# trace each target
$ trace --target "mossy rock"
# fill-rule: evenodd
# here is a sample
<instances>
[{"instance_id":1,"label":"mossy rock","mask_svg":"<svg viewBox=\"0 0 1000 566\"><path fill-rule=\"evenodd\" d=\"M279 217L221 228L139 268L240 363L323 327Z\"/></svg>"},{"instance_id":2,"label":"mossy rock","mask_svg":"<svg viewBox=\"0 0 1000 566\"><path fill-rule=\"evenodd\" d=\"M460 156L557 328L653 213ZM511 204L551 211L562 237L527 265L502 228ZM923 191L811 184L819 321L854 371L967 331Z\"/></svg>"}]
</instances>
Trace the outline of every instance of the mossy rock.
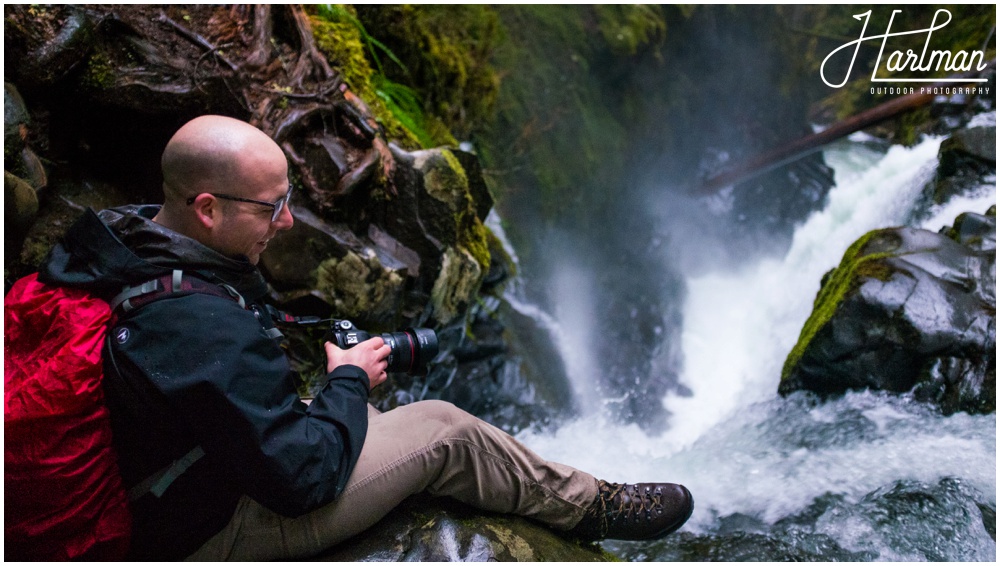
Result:
<instances>
[{"instance_id":1,"label":"mossy rock","mask_svg":"<svg viewBox=\"0 0 1000 566\"><path fill-rule=\"evenodd\" d=\"M423 175L425 193L443 205L449 214L437 217L432 235L444 242L453 243L466 249L472 255L483 271L489 266L489 250L487 240L487 229L480 218L477 202L470 190L470 179L461 163L454 152L444 148L413 153L416 159L414 165Z\"/></svg>"},{"instance_id":2,"label":"mossy rock","mask_svg":"<svg viewBox=\"0 0 1000 566\"><path fill-rule=\"evenodd\" d=\"M382 265L375 253L348 252L343 258L330 258L319 265L317 272L316 289L330 297L336 313L340 316L355 319L363 316L367 319L392 320L398 309L398 299L404 280L403 276L398 272Z\"/></svg>"},{"instance_id":3,"label":"mossy rock","mask_svg":"<svg viewBox=\"0 0 1000 566\"><path fill-rule=\"evenodd\" d=\"M381 521L361 534L317 556L316 561L423 561L444 562L448 561L589 562L611 561L617 559L595 545L578 543L540 525L518 517L481 512L449 500L420 495L407 500Z\"/></svg>"},{"instance_id":4,"label":"mossy rock","mask_svg":"<svg viewBox=\"0 0 1000 566\"><path fill-rule=\"evenodd\" d=\"M27 108L21 96L13 84L5 82L4 89L4 164L5 170L11 170L16 166L18 153L25 147L24 138L24 132L30 120Z\"/></svg>"},{"instance_id":5,"label":"mossy rock","mask_svg":"<svg viewBox=\"0 0 1000 566\"><path fill-rule=\"evenodd\" d=\"M456 319L470 304L476 296L483 278L484 272L480 264L471 253L461 247L448 247L444 253L439 274L431 293L433 317L442 324L446 324Z\"/></svg>"},{"instance_id":6,"label":"mossy rock","mask_svg":"<svg viewBox=\"0 0 1000 566\"><path fill-rule=\"evenodd\" d=\"M960 240L969 242L978 238L970 233L972 226L989 236L979 236L978 242L993 240L992 245L968 246L945 235L912 228L894 228L872 231L849 247L839 267L827 275L797 344L786 359L778 392L786 394L803 389L826 395L867 388L901 393L915 391L919 399L935 402L947 413L962 410L975 413L994 412L995 406L995 217L977 215L974 223L968 218L959 223Z\"/></svg>"}]
</instances>

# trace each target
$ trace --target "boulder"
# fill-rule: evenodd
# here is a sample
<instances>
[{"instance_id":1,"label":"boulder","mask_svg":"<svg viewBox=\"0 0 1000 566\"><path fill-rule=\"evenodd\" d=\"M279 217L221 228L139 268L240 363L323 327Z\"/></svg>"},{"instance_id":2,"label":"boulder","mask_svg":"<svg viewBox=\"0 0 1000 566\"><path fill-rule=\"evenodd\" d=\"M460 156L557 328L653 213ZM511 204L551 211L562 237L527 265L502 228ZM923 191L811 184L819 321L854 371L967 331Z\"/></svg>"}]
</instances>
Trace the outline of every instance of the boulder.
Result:
<instances>
[{"instance_id":1,"label":"boulder","mask_svg":"<svg viewBox=\"0 0 1000 566\"><path fill-rule=\"evenodd\" d=\"M403 285L408 275L420 269L420 258L411 250L381 232L374 225L370 227L369 236L358 236L345 225L326 221L306 208L294 207L293 211L296 221L291 230L280 233L273 239L261 257L261 263L276 291L276 299L295 310L314 310L321 315L329 314L331 307L338 317L351 319L361 327L371 331L393 329L399 321L401 307L404 303ZM316 299L326 308L300 304L307 301L316 304Z\"/></svg>"},{"instance_id":2,"label":"boulder","mask_svg":"<svg viewBox=\"0 0 1000 566\"><path fill-rule=\"evenodd\" d=\"M826 395L866 388L896 392L914 391L918 398L936 403L946 412L994 413L996 353L995 334L995 206L986 215L964 214L944 235L912 228L892 228L872 231L851 245L838 268L825 275L811 315L784 366L779 391L782 395L804 389Z\"/></svg>"},{"instance_id":3,"label":"boulder","mask_svg":"<svg viewBox=\"0 0 1000 566\"><path fill-rule=\"evenodd\" d=\"M515 516L484 513L445 499L437 499L422 495L410 498L377 524L362 533L316 557L316 561L424 561L443 562L447 561L590 562L617 560L614 556L604 552L596 545L585 545L564 537L540 525Z\"/></svg>"},{"instance_id":4,"label":"boulder","mask_svg":"<svg viewBox=\"0 0 1000 566\"><path fill-rule=\"evenodd\" d=\"M28 123L30 119L27 108L19 92L13 84L5 82L4 89L4 139L5 169L10 167L17 155L25 146L25 137Z\"/></svg>"},{"instance_id":5,"label":"boulder","mask_svg":"<svg viewBox=\"0 0 1000 566\"><path fill-rule=\"evenodd\" d=\"M4 218L5 227L4 231L5 255L9 257L19 254L25 238L35 219L38 209L38 199L34 189L29 183L5 170L5 195Z\"/></svg>"},{"instance_id":6,"label":"boulder","mask_svg":"<svg viewBox=\"0 0 1000 566\"><path fill-rule=\"evenodd\" d=\"M944 203L952 197L975 189L984 184L994 184L987 179L996 173L996 125L985 125L958 130L942 143L939 150L939 166L933 181L925 188L921 204L922 208Z\"/></svg>"}]
</instances>

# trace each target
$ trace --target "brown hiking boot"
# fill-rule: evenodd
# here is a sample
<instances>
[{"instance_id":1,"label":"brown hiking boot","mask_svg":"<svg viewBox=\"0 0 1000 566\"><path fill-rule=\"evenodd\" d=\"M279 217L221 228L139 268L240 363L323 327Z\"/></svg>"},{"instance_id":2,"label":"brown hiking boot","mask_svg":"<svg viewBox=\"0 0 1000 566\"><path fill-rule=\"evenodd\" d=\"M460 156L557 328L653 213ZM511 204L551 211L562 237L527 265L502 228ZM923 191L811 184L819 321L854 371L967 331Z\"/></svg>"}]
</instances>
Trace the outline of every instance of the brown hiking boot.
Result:
<instances>
[{"instance_id":1,"label":"brown hiking boot","mask_svg":"<svg viewBox=\"0 0 1000 566\"><path fill-rule=\"evenodd\" d=\"M614 539L621 540L641 540L661 538L680 528L690 517L694 508L693 499L688 489L681 485L668 483L616 484L599 480L598 495L579 523L568 532L586 540Z\"/></svg>"}]
</instances>

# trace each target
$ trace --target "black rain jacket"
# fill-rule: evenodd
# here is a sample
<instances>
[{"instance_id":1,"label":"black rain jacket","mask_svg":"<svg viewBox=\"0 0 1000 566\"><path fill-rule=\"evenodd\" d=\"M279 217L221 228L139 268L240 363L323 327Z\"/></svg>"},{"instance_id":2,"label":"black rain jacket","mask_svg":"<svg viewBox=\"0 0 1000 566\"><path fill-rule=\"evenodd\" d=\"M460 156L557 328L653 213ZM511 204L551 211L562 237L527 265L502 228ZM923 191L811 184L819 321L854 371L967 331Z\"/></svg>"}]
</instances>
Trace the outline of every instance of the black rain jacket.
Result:
<instances>
[{"instance_id":1,"label":"black rain jacket","mask_svg":"<svg viewBox=\"0 0 1000 566\"><path fill-rule=\"evenodd\" d=\"M297 397L293 372L279 344L264 332L273 325L230 298L198 292L172 294L122 315L109 330L104 352L104 388L124 484L134 486L200 445L206 454L175 480L159 498L149 493L131 503L133 519L132 559L176 560L188 556L230 521L239 498L244 494L281 515L298 516L331 502L342 491L359 456L367 431L368 378L362 369L348 364L334 369L322 390L308 407ZM235 288L250 305L262 299L268 287L257 269L249 261L230 258L152 221L159 206L131 206L99 212L87 210L53 250L38 276L45 283L81 288L109 301L127 285L136 285L179 269Z\"/></svg>"}]
</instances>

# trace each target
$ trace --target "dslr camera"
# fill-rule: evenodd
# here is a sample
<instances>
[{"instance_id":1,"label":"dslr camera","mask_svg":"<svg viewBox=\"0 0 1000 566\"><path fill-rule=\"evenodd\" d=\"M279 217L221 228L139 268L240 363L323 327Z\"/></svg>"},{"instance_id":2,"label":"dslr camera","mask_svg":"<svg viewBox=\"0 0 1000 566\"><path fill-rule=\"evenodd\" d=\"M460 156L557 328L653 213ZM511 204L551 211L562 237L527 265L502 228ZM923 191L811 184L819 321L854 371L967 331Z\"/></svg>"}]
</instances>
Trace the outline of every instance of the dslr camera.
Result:
<instances>
[{"instance_id":1,"label":"dslr camera","mask_svg":"<svg viewBox=\"0 0 1000 566\"><path fill-rule=\"evenodd\" d=\"M404 372L410 375L426 375L428 363L439 353L439 344L437 334L430 328L409 328L402 332L384 333L379 335L391 350L387 359L387 372ZM358 329L350 320L334 320L325 338L343 349L348 349L372 337L371 333Z\"/></svg>"}]
</instances>

